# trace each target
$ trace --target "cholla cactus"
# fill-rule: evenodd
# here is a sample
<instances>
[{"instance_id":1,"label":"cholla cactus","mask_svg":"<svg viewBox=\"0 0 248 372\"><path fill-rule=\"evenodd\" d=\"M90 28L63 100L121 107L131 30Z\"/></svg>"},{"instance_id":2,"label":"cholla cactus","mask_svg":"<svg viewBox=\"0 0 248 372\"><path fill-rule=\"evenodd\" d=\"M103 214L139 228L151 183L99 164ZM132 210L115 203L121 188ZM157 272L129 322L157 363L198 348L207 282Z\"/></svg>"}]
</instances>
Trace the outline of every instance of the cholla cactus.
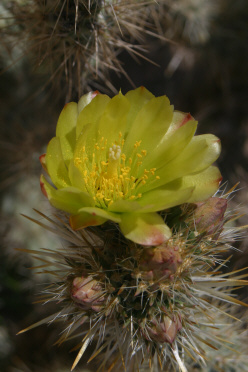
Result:
<instances>
[{"instance_id":1,"label":"cholla cactus","mask_svg":"<svg viewBox=\"0 0 248 372\"><path fill-rule=\"evenodd\" d=\"M93 86L98 87L99 85L107 90L116 91L109 78L109 70L127 75L118 57L121 51L125 50L132 55L143 56L144 47L137 45L137 41L142 42L147 24L147 11L144 2L136 1L64 0L46 0L18 0L11 2L4 0L4 4L9 16L2 21L6 23L2 29L2 45L13 55L13 59L17 61L26 55L31 58L33 67L49 76L46 85L53 84L56 88L56 95L60 92L66 92L68 101L75 92L80 97L83 92Z\"/></svg>"},{"instance_id":2,"label":"cholla cactus","mask_svg":"<svg viewBox=\"0 0 248 372\"><path fill-rule=\"evenodd\" d=\"M106 1L94 0L90 1L82 0L18 0L11 2L4 0L3 4L5 15L0 26L2 49L7 51L6 55L11 56L9 65L19 61L25 56L31 59L33 68L49 76L45 85L53 85L57 88L56 95L66 90L68 100L77 93L79 98L82 93L94 87L116 91L109 77L109 70L124 74L131 83L131 81L119 57L121 51L126 51L134 57L141 57L150 60L145 54L149 44L147 36L164 40L190 41L191 45L207 42L211 31L211 21L218 13L220 5L217 1L189 0L179 1L164 0L143 2L139 0L112 0Z\"/></svg>"},{"instance_id":3,"label":"cholla cactus","mask_svg":"<svg viewBox=\"0 0 248 372\"><path fill-rule=\"evenodd\" d=\"M160 8L155 8L157 12L157 18L161 23L161 27L166 35L178 40L183 41L193 46L206 43L210 38L213 21L216 19L220 11L221 6L221 2L212 0L207 1L201 0L160 0L159 2Z\"/></svg>"},{"instance_id":4,"label":"cholla cactus","mask_svg":"<svg viewBox=\"0 0 248 372\"><path fill-rule=\"evenodd\" d=\"M89 344L93 344L94 350L88 361L98 359L98 371L125 370L129 371L148 370L176 370L185 372L190 364L186 356L203 366L207 363L207 349L228 346L217 320L224 312L220 305L213 302L210 298L239 305L246 305L229 293L231 288L248 284L244 279L246 275L222 272L222 267L228 262L220 256L228 250L239 229L228 228L227 223L238 216L227 210L228 197L233 192L216 194L220 178L219 170L211 165L219 153L219 141L214 137L208 135L193 137L196 123L189 115L173 111L165 97L153 98L150 92L140 88L123 96L119 94L111 100L106 96L88 94L82 97L78 105L74 103L67 105L60 117L57 128L57 133L48 146L47 154L40 159L57 189L52 186L42 177L42 190L52 204L63 212L55 221L43 215L53 226L36 222L60 235L69 245L61 249L41 250L42 260L48 272L50 267L56 280L42 295L43 302L56 301L58 312L36 324L60 320L67 324L58 344L72 337L79 337L79 351L72 368L76 367ZM126 198L121 186L125 186L122 162L129 158L135 162L142 160L140 167L130 164L133 187ZM160 178L152 180L146 190L146 182L140 185L140 179L149 165L154 168L153 161ZM147 157L137 152L136 141L142 140ZM71 217L77 214L82 214L76 227ZM107 189L104 183L110 182L109 197L104 193ZM141 196L134 192L136 185L141 187ZM123 158L116 156L120 152L127 155ZM120 188L113 193L116 183ZM92 181L96 187L90 188ZM140 223L146 215L145 223ZM103 129L105 137L102 144ZM116 134L117 127L121 135Z\"/></svg>"},{"instance_id":5,"label":"cholla cactus","mask_svg":"<svg viewBox=\"0 0 248 372\"><path fill-rule=\"evenodd\" d=\"M68 247L50 250L41 250L40 254L47 271L51 270L57 279L42 295L44 302L55 301L59 311L37 324L55 320L67 321L64 332L58 342L62 342L76 334L81 346L73 367L76 366L89 344L95 345L95 349L89 360L97 358L100 371L112 370L111 368L130 371L143 370L159 370L159 364L164 371L176 370L186 372L194 363L205 368L208 363L210 349L230 350L229 339L225 339L226 322L218 320L229 316L229 333L232 327L239 331L235 319L228 307L224 308L221 303L225 302L240 305L246 305L230 294L230 287L239 287L248 283L243 279L246 275L231 273L221 273L221 267L226 265L226 260L222 260L221 255L230 249L230 244L238 230L225 226L235 216L229 211L217 221L213 233L209 232L208 226L201 232L197 231L196 217L198 212L196 204L189 203L167 210L165 221L173 231L171 238L161 246L148 248L125 239L115 223L107 222L103 225L77 231L73 231L69 225L59 218L53 221L43 215L48 220L53 223L55 227L47 226L68 242ZM219 195L218 199L226 205L229 195ZM205 202L206 206L213 203L214 196ZM211 302L211 298L220 300Z\"/></svg>"}]
</instances>

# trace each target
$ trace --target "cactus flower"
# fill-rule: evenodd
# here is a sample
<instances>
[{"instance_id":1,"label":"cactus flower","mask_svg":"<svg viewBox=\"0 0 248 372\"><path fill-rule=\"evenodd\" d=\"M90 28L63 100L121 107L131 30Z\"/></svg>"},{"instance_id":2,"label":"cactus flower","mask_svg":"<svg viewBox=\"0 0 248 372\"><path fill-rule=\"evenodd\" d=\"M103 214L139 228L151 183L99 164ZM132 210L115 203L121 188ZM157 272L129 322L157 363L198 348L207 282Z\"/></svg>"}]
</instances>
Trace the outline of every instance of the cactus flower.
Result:
<instances>
[{"instance_id":1,"label":"cactus flower","mask_svg":"<svg viewBox=\"0 0 248 372\"><path fill-rule=\"evenodd\" d=\"M53 206L70 214L70 224L75 230L89 226L99 225L108 220L118 223L123 234L129 239L137 243L149 246L159 245L171 237L171 231L158 212L183 203L203 201L213 195L218 188L221 177L219 170L211 164L218 158L220 151L220 140L211 134L194 136L197 123L190 115L174 110L166 96L156 97L143 87L129 91L126 95L118 94L112 98L97 92L85 94L77 103L68 103L61 112L56 129L56 136L49 142L46 154L40 157L41 162L53 182L53 186L41 175L41 189Z\"/></svg>"}]
</instances>

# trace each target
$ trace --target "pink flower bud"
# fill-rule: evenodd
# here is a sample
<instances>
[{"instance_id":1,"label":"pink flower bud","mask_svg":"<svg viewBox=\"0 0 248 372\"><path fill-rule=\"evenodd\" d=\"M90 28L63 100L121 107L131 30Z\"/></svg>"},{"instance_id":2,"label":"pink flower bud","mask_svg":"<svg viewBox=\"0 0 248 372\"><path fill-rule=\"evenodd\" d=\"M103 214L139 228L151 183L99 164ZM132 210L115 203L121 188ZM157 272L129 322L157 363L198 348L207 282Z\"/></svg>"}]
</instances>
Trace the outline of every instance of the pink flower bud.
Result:
<instances>
[{"instance_id":1,"label":"pink flower bud","mask_svg":"<svg viewBox=\"0 0 248 372\"><path fill-rule=\"evenodd\" d=\"M142 256L139 262L139 270L142 272L141 277L146 280L157 280L170 278L174 274L176 273L178 267L182 262L180 254L177 246L173 247L168 244L164 244L154 248L147 248L143 250Z\"/></svg>"},{"instance_id":2,"label":"pink flower bud","mask_svg":"<svg viewBox=\"0 0 248 372\"><path fill-rule=\"evenodd\" d=\"M102 284L97 281L90 276L89 277L85 277L77 277L73 280L71 294L74 301L78 304L84 309L87 310L91 309L95 311L100 311L102 305L105 300L103 291L102 290Z\"/></svg>"},{"instance_id":3,"label":"pink flower bud","mask_svg":"<svg viewBox=\"0 0 248 372\"><path fill-rule=\"evenodd\" d=\"M224 222L224 216L227 206L227 200L223 198L211 197L205 202L201 203L197 203L197 207L194 213L195 225L196 230L200 233L204 232L208 232L210 234L214 234L218 231L219 234L222 230Z\"/></svg>"},{"instance_id":4,"label":"pink flower bud","mask_svg":"<svg viewBox=\"0 0 248 372\"><path fill-rule=\"evenodd\" d=\"M182 327L181 320L179 316L174 315L172 318L168 316L163 316L161 320L157 321L156 319L152 320L151 325L150 325L146 327L147 334L146 336L144 332L144 336L148 339L150 339L159 343L163 343L166 342L172 344L174 341L176 337L178 332ZM147 337L149 334L149 338Z\"/></svg>"}]
</instances>

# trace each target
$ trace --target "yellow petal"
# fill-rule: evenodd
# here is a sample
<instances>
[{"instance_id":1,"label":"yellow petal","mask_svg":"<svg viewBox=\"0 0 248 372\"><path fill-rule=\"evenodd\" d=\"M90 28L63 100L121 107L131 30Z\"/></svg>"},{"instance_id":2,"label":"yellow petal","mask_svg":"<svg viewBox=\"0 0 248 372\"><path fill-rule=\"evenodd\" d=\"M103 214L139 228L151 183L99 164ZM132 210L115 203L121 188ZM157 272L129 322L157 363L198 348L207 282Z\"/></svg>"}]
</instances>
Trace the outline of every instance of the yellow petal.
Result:
<instances>
[{"instance_id":1,"label":"yellow petal","mask_svg":"<svg viewBox=\"0 0 248 372\"><path fill-rule=\"evenodd\" d=\"M80 208L94 205L93 199L88 194L84 193L77 189L73 187L69 187L57 190L52 187L46 180L42 174L40 181L41 187L43 193L49 200L49 201L54 207L69 213L76 214Z\"/></svg>"},{"instance_id":2,"label":"yellow petal","mask_svg":"<svg viewBox=\"0 0 248 372\"><path fill-rule=\"evenodd\" d=\"M98 91L93 91L95 92L90 92L86 94L83 95L80 99L78 103L78 116L80 113L99 93Z\"/></svg>"},{"instance_id":3,"label":"yellow petal","mask_svg":"<svg viewBox=\"0 0 248 372\"><path fill-rule=\"evenodd\" d=\"M71 102L66 104L59 117L56 129L56 137L59 137L60 141L61 148L64 160L67 165L73 156L73 150L75 145L76 135L76 127L78 112L77 104L75 102Z\"/></svg>"},{"instance_id":4,"label":"yellow petal","mask_svg":"<svg viewBox=\"0 0 248 372\"><path fill-rule=\"evenodd\" d=\"M97 126L89 124L85 124L80 134L77 139L74 151L74 156L73 158L75 162L78 160L82 161L82 160L86 155L92 162L92 155L95 149L96 140L97 134L96 127Z\"/></svg>"},{"instance_id":5,"label":"yellow petal","mask_svg":"<svg viewBox=\"0 0 248 372\"><path fill-rule=\"evenodd\" d=\"M47 174L48 172L46 164L46 160L45 157L46 159L46 154L42 154L39 158L41 164L43 169L46 171Z\"/></svg>"},{"instance_id":6,"label":"yellow petal","mask_svg":"<svg viewBox=\"0 0 248 372\"><path fill-rule=\"evenodd\" d=\"M173 116L171 124L166 135L169 134L169 135L183 126L189 121L194 120L190 113L187 113L175 110L173 113Z\"/></svg>"},{"instance_id":7,"label":"yellow petal","mask_svg":"<svg viewBox=\"0 0 248 372\"><path fill-rule=\"evenodd\" d=\"M170 184L166 185L169 189L163 188L165 189L155 189L149 192L143 194L138 203L144 208L139 212L147 213L148 212L153 212L160 211L166 209L185 203L189 201L194 191L195 186L190 184L183 184L180 179L179 182L174 182ZM172 187L170 190L169 187ZM173 188L174 184L174 190Z\"/></svg>"},{"instance_id":8,"label":"yellow petal","mask_svg":"<svg viewBox=\"0 0 248 372\"><path fill-rule=\"evenodd\" d=\"M163 218L156 213L138 214L140 213L125 213L121 215L121 220L120 227L122 232L126 238L131 240L139 244L149 246L156 246L161 244L167 240L171 237L171 231L167 225L164 222Z\"/></svg>"},{"instance_id":9,"label":"yellow petal","mask_svg":"<svg viewBox=\"0 0 248 372\"><path fill-rule=\"evenodd\" d=\"M191 176L187 176L183 177L182 181L183 187L194 187L192 194L187 202L192 203L203 201L215 194L219 187L222 177L220 172L218 168L214 166L210 166L210 167L203 171L197 174Z\"/></svg>"},{"instance_id":10,"label":"yellow petal","mask_svg":"<svg viewBox=\"0 0 248 372\"><path fill-rule=\"evenodd\" d=\"M167 136L167 133L159 144L158 147L153 150L150 155L145 158L143 162L142 167L140 167L140 173L144 168L148 169L154 167L158 169L168 163L180 154L188 144L191 140L196 130L197 122L193 120L189 120L184 124L178 127L172 131Z\"/></svg>"},{"instance_id":11,"label":"yellow petal","mask_svg":"<svg viewBox=\"0 0 248 372\"><path fill-rule=\"evenodd\" d=\"M127 98L130 103L130 108L127 117L127 122L126 131L130 131L129 130L135 119L138 113L145 104L153 98L155 96L144 87L142 86L134 90L132 90L126 93L125 97Z\"/></svg>"},{"instance_id":12,"label":"yellow petal","mask_svg":"<svg viewBox=\"0 0 248 372\"><path fill-rule=\"evenodd\" d=\"M165 96L154 98L144 105L137 115L127 136L124 147L123 151L128 157L132 153L134 146L135 142L141 140L141 145L140 149L147 150L147 155L156 148L159 143L161 139L167 131L171 122L173 114L173 109L170 104L169 99Z\"/></svg>"},{"instance_id":13,"label":"yellow petal","mask_svg":"<svg viewBox=\"0 0 248 372\"><path fill-rule=\"evenodd\" d=\"M130 104L126 97L120 93L112 98L106 107L99 121L98 130L98 140L103 137L108 140L108 146L111 147L119 138L119 133L125 134L124 133L126 129L126 124L127 114L129 110Z\"/></svg>"},{"instance_id":14,"label":"yellow petal","mask_svg":"<svg viewBox=\"0 0 248 372\"><path fill-rule=\"evenodd\" d=\"M70 216L70 224L73 230L79 230L83 228L85 228L89 226L97 226L102 224L108 220L100 216L89 214L91 213L87 213L81 212L81 213L74 215Z\"/></svg>"},{"instance_id":15,"label":"yellow petal","mask_svg":"<svg viewBox=\"0 0 248 372\"><path fill-rule=\"evenodd\" d=\"M70 217L70 224L73 229L76 230L90 226L100 225L105 222L105 221L110 220L114 222L120 222L120 217L116 214L107 211L99 208L93 207L87 207L79 210L77 214Z\"/></svg>"},{"instance_id":16,"label":"yellow petal","mask_svg":"<svg viewBox=\"0 0 248 372\"><path fill-rule=\"evenodd\" d=\"M82 191L87 192L85 185L84 178L82 172L74 165L74 161L72 160L69 165L69 177L72 185Z\"/></svg>"},{"instance_id":17,"label":"yellow petal","mask_svg":"<svg viewBox=\"0 0 248 372\"><path fill-rule=\"evenodd\" d=\"M192 175L201 171L205 169L211 165L218 157L220 153L220 140L213 135L207 134L209 135L202 135L193 137L189 144L186 147L178 156L169 163L165 165L156 171L156 176L161 177L158 181L153 183L154 187L159 187L179 178L183 177L187 175ZM140 188L140 192L148 191L150 188L148 184Z\"/></svg>"},{"instance_id":18,"label":"yellow petal","mask_svg":"<svg viewBox=\"0 0 248 372\"><path fill-rule=\"evenodd\" d=\"M142 208L140 204L136 201L126 200L121 199L112 203L108 208L109 211L114 212L122 213L127 212L136 212Z\"/></svg>"},{"instance_id":19,"label":"yellow petal","mask_svg":"<svg viewBox=\"0 0 248 372\"><path fill-rule=\"evenodd\" d=\"M106 95L99 94L81 111L78 117L76 131L76 138L78 138L85 125L90 124L95 127L99 119L103 113L106 107L110 100L110 98Z\"/></svg>"},{"instance_id":20,"label":"yellow petal","mask_svg":"<svg viewBox=\"0 0 248 372\"><path fill-rule=\"evenodd\" d=\"M61 148L60 141L58 137L54 137L49 143L47 149L46 158L45 156L47 169L52 181L57 188L61 188L65 187L70 186L70 181L68 175L68 171L63 158Z\"/></svg>"}]
</instances>

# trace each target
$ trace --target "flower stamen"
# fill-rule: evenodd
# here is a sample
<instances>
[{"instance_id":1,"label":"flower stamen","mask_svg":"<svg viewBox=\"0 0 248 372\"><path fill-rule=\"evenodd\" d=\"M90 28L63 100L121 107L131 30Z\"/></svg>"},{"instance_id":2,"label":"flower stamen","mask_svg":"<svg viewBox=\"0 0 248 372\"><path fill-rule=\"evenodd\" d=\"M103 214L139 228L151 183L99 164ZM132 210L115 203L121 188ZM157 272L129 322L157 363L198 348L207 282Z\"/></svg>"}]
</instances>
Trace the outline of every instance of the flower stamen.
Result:
<instances>
[{"instance_id":1,"label":"flower stamen","mask_svg":"<svg viewBox=\"0 0 248 372\"><path fill-rule=\"evenodd\" d=\"M155 175L156 167L149 170L145 169L141 172L141 168L144 158L147 154L147 150L140 149L141 141L136 141L133 147L132 154L127 158L123 151L125 141L119 132L119 137L107 151L107 140L103 136L94 146L91 161L84 146L82 149L82 157L74 157L74 163L79 169L83 175L84 185L87 191L93 198L97 206L105 209L115 201L121 199L133 201L142 198L142 193L139 189L146 185L154 182L160 178Z\"/></svg>"}]
</instances>

